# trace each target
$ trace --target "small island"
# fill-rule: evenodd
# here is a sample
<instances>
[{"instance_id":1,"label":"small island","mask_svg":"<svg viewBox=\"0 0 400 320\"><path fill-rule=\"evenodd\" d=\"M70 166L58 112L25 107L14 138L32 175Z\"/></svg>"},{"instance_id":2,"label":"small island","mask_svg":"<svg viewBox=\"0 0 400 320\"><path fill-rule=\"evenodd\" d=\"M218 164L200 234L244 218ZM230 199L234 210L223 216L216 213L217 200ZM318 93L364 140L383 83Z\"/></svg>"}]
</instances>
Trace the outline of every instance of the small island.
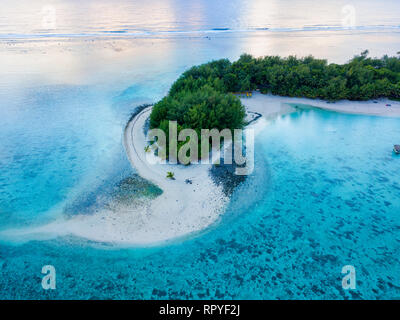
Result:
<instances>
[{"instance_id":1,"label":"small island","mask_svg":"<svg viewBox=\"0 0 400 320\"><path fill-rule=\"evenodd\" d=\"M318 106L322 106L320 100L325 100L324 104L329 103L328 109L336 109L331 105L338 100L359 101L384 98L396 100L400 99L400 58L396 57L369 58L367 50L342 65L332 63L328 64L327 60L317 59L311 56L300 58L293 56L282 58L278 56L270 56L255 58L245 53L236 61L232 63L226 59L217 60L199 66L195 66L183 73L181 77L173 84L167 96L154 105L150 117L150 128L158 128L168 133L168 121L176 121L178 126L178 133L185 128L190 128L195 130L199 133L201 129L236 129L245 126L246 111L238 95L251 96L253 91L258 91L264 94L294 98L308 98L317 101ZM366 109L359 112L373 114L377 113ZM391 103L385 103L385 107L392 107ZM179 142L178 149L186 142ZM266 113L258 109L254 112Z\"/></svg>"},{"instance_id":2,"label":"small island","mask_svg":"<svg viewBox=\"0 0 400 320\"><path fill-rule=\"evenodd\" d=\"M177 121L179 130L186 128L196 129L252 128L256 131L265 126L265 120L311 107L347 113L400 117L400 102L394 101L399 97L400 61L397 57L384 57L380 59L370 59L365 52L344 65L328 64L326 60L321 60L309 57L299 59L295 57L282 58L278 57L254 58L248 55L242 55L238 61L232 63L225 59L211 62L189 69L173 84L167 96L153 106L146 106L132 116L125 129L124 139L126 151L132 165L142 177L154 183L163 190L163 194L150 202L145 210L152 213L146 223L132 233L118 231L124 235L124 242L139 244L157 243L198 232L218 221L228 203L231 190L225 192L222 180L227 180L232 187L232 179L225 177L215 179L213 165L193 165L187 166L168 163L161 164L159 158L147 148L148 143L144 129L149 122L151 128L161 128L168 133L168 121ZM223 175L230 174L225 169ZM118 226L124 230L127 226Z\"/></svg>"},{"instance_id":3,"label":"small island","mask_svg":"<svg viewBox=\"0 0 400 320\"><path fill-rule=\"evenodd\" d=\"M319 108L336 112L391 117L400 117L399 87L400 81L400 59L396 57L368 58L365 52L343 65L329 64L325 61L309 57L299 59L295 57L282 58L278 57L255 58L243 54L238 61L232 63L225 59L194 67L185 72L172 86L167 96L154 105L145 105L137 108L124 129L124 144L128 159L139 175L160 188L156 198L149 198L133 210L128 206L120 208L116 216L106 210L98 214L84 217L79 216L63 221L56 221L27 231L10 229L8 236L35 236L48 237L64 235L74 235L95 241L144 246L155 245L196 234L218 222L224 213L236 184L230 177L231 172L222 166L204 165L185 165L165 163L149 148L147 128L165 127L169 120L177 121L179 131L185 128L199 129L226 128L233 130L238 128L253 129L256 133L265 129L268 120L307 108ZM398 141L388 145L388 152L393 152L393 147ZM214 173L222 168L217 179ZM397 144L394 150L399 149Z\"/></svg>"}]
</instances>

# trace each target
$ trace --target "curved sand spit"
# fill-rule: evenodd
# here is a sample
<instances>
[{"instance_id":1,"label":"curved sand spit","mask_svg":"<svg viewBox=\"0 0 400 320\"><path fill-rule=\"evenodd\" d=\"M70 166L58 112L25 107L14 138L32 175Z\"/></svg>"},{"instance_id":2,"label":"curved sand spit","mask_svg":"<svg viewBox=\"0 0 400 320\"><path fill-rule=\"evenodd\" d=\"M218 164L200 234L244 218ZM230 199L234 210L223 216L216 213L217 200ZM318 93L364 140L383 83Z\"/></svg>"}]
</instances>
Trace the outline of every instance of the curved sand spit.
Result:
<instances>
[{"instance_id":1,"label":"curved sand spit","mask_svg":"<svg viewBox=\"0 0 400 320\"><path fill-rule=\"evenodd\" d=\"M153 164L146 160L147 156L152 160L158 160L150 153L146 153L144 149L147 144L143 128L151 110L151 106L142 111L128 123L124 133L124 143L129 160L140 176L159 186L164 192L154 200L143 201L142 205L134 208L120 206L115 210L104 210L93 215L78 215L68 219L60 219L43 226L26 229L8 230L2 234L8 238L17 239L21 241L33 239L50 239L58 236L73 235L95 241L113 243L121 245L152 245L183 236L202 230L216 222L223 212L228 199L224 194L221 187L214 184L209 174L210 165L201 164L188 166L163 164ZM166 179L166 175L169 170L175 173L175 180ZM190 179L192 184L185 183L185 179Z\"/></svg>"},{"instance_id":2,"label":"curved sand spit","mask_svg":"<svg viewBox=\"0 0 400 320\"><path fill-rule=\"evenodd\" d=\"M124 133L124 143L128 157L132 165L142 177L158 185L163 191L162 195L153 200L144 201L140 206L131 207L127 206L122 206L112 210L105 209L91 216L83 215L77 215L72 218L66 219L62 218L43 226L31 228L7 230L1 233L1 238L19 241L54 238L59 236L72 235L96 241L126 245L150 245L159 243L199 231L215 223L223 212L228 199L223 193L221 187L214 184L209 174L210 165L191 165L187 167L181 165L151 164L157 159L150 153L146 153L144 149L147 144L143 128L151 110L150 106L141 112L128 123ZM279 115L296 111L289 104L297 104L309 105L328 110L349 113L371 115L400 117L400 103L384 99L365 102L341 101L332 104L324 101L300 98L293 98L265 95L255 92L251 98L241 99L248 111L260 113L264 117L251 126L257 131L265 126L265 119L274 118ZM170 180L165 177L168 170L174 172L176 180ZM185 179L190 179L193 184L186 184ZM248 117L250 121L254 115L250 113Z\"/></svg>"},{"instance_id":3,"label":"curved sand spit","mask_svg":"<svg viewBox=\"0 0 400 320\"><path fill-rule=\"evenodd\" d=\"M246 98L242 99L243 104L251 111L261 113L266 118L275 116L289 110L289 104L293 105L297 104L302 105L308 105L326 110L344 113L364 115L370 115L392 117L400 117L400 102L386 99L382 99L366 101L355 101L343 100L332 103L317 99L299 98L284 97L254 92L251 98Z\"/></svg>"}]
</instances>

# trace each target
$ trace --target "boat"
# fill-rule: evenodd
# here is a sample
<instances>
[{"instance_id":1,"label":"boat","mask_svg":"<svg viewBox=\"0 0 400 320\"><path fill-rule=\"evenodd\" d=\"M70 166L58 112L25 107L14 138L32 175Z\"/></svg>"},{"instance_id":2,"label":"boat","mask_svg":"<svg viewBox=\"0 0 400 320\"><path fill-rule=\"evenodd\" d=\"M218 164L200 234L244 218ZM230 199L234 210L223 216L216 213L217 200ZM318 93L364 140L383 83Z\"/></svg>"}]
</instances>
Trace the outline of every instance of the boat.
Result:
<instances>
[{"instance_id":1,"label":"boat","mask_svg":"<svg viewBox=\"0 0 400 320\"><path fill-rule=\"evenodd\" d=\"M394 145L394 149L393 150L396 154L400 154L400 145Z\"/></svg>"}]
</instances>

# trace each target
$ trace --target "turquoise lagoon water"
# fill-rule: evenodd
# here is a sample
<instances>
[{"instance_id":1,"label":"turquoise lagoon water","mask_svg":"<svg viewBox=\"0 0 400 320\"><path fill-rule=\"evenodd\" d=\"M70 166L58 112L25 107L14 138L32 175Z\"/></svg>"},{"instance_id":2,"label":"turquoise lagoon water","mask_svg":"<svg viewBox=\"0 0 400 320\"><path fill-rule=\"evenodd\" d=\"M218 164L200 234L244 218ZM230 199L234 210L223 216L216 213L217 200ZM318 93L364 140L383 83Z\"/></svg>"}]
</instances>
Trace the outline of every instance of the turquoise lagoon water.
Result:
<instances>
[{"instance_id":1,"label":"turquoise lagoon water","mask_svg":"<svg viewBox=\"0 0 400 320\"><path fill-rule=\"evenodd\" d=\"M59 1L55 4L57 23L55 29L43 29L40 19L44 1L21 1L18 7L13 0L3 2L0 21L0 232L12 228L39 226L60 217L78 214L94 214L106 206L119 191L120 182L134 174L123 149L122 132L128 118L137 105L156 101L162 97L179 74L192 65L220 58L237 59L244 51L255 55L280 54L314 55L339 63L368 48L372 55L395 54L399 48L399 1L352 1L357 13L356 27L351 30L341 28L342 10L347 1L327 1L316 6L310 1L197 1L152 1L148 4L125 0L107 1ZM256 139L255 171L235 193L221 222L197 236L180 242L152 248L121 248L70 237L59 238L51 241L0 241L0 298L59 299L151 298L320 299L400 298L400 181L400 158L393 155L391 149L400 140L400 119L347 115L316 110L304 110L266 123ZM57 290L47 292L41 288L42 265L53 264L57 271ZM342 267L349 264L356 268L357 290L346 291L341 288Z\"/></svg>"},{"instance_id":2,"label":"turquoise lagoon water","mask_svg":"<svg viewBox=\"0 0 400 320\"><path fill-rule=\"evenodd\" d=\"M236 192L222 222L204 234L193 239L163 247L143 249L113 249L95 248L76 239L61 239L49 242L32 242L18 246L2 246L2 297L13 298L155 298L196 298L271 299L325 298L329 299L398 298L400 287L400 184L398 178L400 159L392 154L391 147L394 137L400 137L400 120L396 119L350 115L314 110L305 110L294 114L281 117L266 125L256 139L256 170ZM46 292L40 288L40 269L45 264L54 264L57 269L57 291ZM341 288L341 267L349 264L355 266L357 274L357 290L347 292Z\"/></svg>"}]
</instances>

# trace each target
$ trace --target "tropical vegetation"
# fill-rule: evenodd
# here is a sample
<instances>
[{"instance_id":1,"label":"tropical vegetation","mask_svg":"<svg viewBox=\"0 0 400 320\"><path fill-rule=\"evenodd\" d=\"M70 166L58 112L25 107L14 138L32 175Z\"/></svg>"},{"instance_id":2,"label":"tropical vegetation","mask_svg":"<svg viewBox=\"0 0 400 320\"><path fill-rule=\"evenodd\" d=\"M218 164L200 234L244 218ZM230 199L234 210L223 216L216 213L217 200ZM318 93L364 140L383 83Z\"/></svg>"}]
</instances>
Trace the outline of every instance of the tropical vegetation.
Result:
<instances>
[{"instance_id":1,"label":"tropical vegetation","mask_svg":"<svg viewBox=\"0 0 400 320\"><path fill-rule=\"evenodd\" d=\"M369 58L367 50L344 64L329 63L324 59L319 59L309 56L302 58L291 56L283 58L278 56L268 56L255 58L248 54L241 55L239 59L232 63L227 59L213 61L199 66L195 66L185 72L181 76L172 86L167 96L154 105L150 118L150 127L163 129L168 134L168 120L178 121L178 132L184 128L201 129L232 129L244 127L245 109L239 98L232 93L246 92L255 90L276 95L295 97L319 98L330 101L345 99L354 100L366 100L384 97L395 99L400 99L400 58L385 55L381 58ZM186 142L181 142L178 148Z\"/></svg>"}]
</instances>

